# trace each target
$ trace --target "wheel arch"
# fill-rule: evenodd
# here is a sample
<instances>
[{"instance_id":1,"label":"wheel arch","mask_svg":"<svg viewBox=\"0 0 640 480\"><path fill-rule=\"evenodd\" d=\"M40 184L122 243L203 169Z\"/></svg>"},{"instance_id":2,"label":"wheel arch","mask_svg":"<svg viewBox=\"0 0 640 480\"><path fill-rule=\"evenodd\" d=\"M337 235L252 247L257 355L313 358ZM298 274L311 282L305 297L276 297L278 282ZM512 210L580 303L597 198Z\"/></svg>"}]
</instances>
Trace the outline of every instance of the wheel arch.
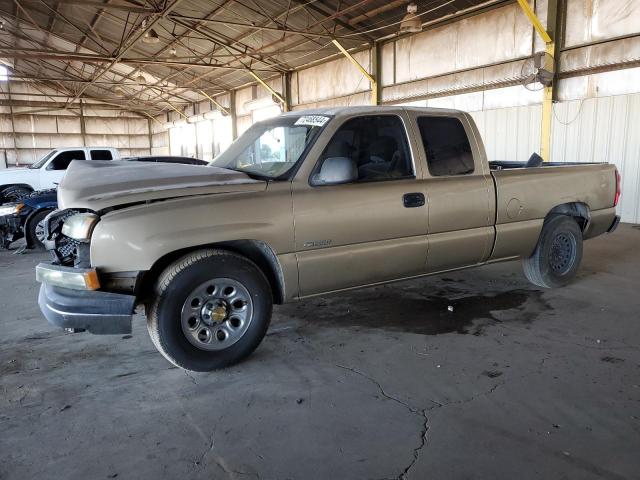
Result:
<instances>
[{"instance_id":1,"label":"wheel arch","mask_svg":"<svg viewBox=\"0 0 640 480\"><path fill-rule=\"evenodd\" d=\"M244 256L257 265L267 279L273 294L273 303L282 304L285 298L285 282L282 267L274 251L266 242L253 239L240 240L226 241L194 246L182 249L169 253L158 259L144 275L139 288L139 296L144 297L152 291L153 284L161 273L173 262L179 258L194 251L212 248L226 250Z\"/></svg>"},{"instance_id":2,"label":"wheel arch","mask_svg":"<svg viewBox=\"0 0 640 480\"><path fill-rule=\"evenodd\" d=\"M550 210L545 217L544 221L546 222L554 215L564 215L573 217L580 227L583 233L585 232L589 224L591 217L589 206L583 202L569 202L557 205Z\"/></svg>"},{"instance_id":3,"label":"wheel arch","mask_svg":"<svg viewBox=\"0 0 640 480\"><path fill-rule=\"evenodd\" d=\"M23 183L14 183L10 184L5 184L0 186L0 198L4 198L4 195L6 191L11 189L14 188L23 188L28 190L32 192L34 191L34 189L31 185Z\"/></svg>"}]
</instances>

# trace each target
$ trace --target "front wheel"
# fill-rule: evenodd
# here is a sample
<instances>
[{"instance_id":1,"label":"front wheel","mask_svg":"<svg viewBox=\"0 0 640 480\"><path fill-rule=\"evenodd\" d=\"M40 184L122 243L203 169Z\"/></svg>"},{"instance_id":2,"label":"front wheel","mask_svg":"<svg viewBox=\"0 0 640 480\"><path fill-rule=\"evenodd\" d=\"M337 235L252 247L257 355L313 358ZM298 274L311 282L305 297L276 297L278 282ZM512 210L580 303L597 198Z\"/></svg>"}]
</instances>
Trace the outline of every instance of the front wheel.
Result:
<instances>
[{"instance_id":1,"label":"front wheel","mask_svg":"<svg viewBox=\"0 0 640 480\"><path fill-rule=\"evenodd\" d=\"M46 236L44 226L44 219L52 210L45 210L37 213L30 218L25 226L25 236L27 237L29 246L37 250L45 250L44 242Z\"/></svg>"},{"instance_id":2,"label":"front wheel","mask_svg":"<svg viewBox=\"0 0 640 480\"><path fill-rule=\"evenodd\" d=\"M160 276L155 286L154 298L147 306L147 325L152 341L165 358L178 367L188 370L202 372L227 367L242 360L252 353L262 340L270 323L272 308L272 294L266 277L254 263L242 256L222 250L201 250L187 255L169 266Z\"/></svg>"},{"instance_id":3,"label":"front wheel","mask_svg":"<svg viewBox=\"0 0 640 480\"><path fill-rule=\"evenodd\" d=\"M552 217L545 222L536 248L532 256L523 260L524 274L531 283L546 288L553 288L563 286L573 279L577 273L582 257L582 232L576 221L572 217L558 215Z\"/></svg>"}]
</instances>

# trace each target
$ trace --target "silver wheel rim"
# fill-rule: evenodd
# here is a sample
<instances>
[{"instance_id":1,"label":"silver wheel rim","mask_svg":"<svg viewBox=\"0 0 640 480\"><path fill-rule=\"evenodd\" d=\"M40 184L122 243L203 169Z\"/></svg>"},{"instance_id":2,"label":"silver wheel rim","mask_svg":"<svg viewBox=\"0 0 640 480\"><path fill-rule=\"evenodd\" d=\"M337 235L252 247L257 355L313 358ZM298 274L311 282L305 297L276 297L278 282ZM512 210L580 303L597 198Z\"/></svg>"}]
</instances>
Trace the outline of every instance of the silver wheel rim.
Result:
<instances>
[{"instance_id":1,"label":"silver wheel rim","mask_svg":"<svg viewBox=\"0 0 640 480\"><path fill-rule=\"evenodd\" d=\"M213 351L226 349L237 342L246 332L249 327L253 317L253 306L251 297L248 290L238 281L227 278L215 278L199 285L188 295L183 305L181 313L181 324L183 333L190 343L200 349Z\"/></svg>"},{"instance_id":2,"label":"silver wheel rim","mask_svg":"<svg viewBox=\"0 0 640 480\"><path fill-rule=\"evenodd\" d=\"M41 220L43 221L38 222L35 227L34 232L36 238L40 243L44 242L45 238L44 220Z\"/></svg>"}]
</instances>

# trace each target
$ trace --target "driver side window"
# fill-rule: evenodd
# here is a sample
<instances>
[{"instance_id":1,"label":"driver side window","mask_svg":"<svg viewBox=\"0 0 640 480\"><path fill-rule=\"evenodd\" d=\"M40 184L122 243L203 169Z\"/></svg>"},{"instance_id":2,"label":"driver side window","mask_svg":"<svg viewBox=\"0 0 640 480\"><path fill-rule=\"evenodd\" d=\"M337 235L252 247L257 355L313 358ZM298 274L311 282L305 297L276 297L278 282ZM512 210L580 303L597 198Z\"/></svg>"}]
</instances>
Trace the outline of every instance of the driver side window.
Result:
<instances>
[{"instance_id":1,"label":"driver side window","mask_svg":"<svg viewBox=\"0 0 640 480\"><path fill-rule=\"evenodd\" d=\"M311 178L311 184L318 185L391 180L414 177L413 165L410 150L402 120L396 115L360 116L347 121L337 131L327 145Z\"/></svg>"},{"instance_id":2,"label":"driver side window","mask_svg":"<svg viewBox=\"0 0 640 480\"><path fill-rule=\"evenodd\" d=\"M71 162L74 160L85 160L85 152L81 150L72 151L65 151L58 154L51 162L48 166L46 170L66 170Z\"/></svg>"}]
</instances>

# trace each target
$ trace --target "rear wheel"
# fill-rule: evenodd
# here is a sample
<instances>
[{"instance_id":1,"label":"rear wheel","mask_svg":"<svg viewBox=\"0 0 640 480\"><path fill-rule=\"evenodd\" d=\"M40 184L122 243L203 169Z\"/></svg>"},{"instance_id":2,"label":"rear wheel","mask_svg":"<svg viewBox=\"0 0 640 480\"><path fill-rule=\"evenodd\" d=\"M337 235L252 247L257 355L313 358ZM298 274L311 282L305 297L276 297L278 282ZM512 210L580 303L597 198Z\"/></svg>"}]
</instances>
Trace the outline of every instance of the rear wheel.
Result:
<instances>
[{"instance_id":1,"label":"rear wheel","mask_svg":"<svg viewBox=\"0 0 640 480\"><path fill-rule=\"evenodd\" d=\"M27 238L29 246L33 247L34 249L41 250L45 250L44 243L45 238L44 221L45 218L52 210L45 210L37 213L30 218L25 226L25 235Z\"/></svg>"},{"instance_id":2,"label":"rear wheel","mask_svg":"<svg viewBox=\"0 0 640 480\"><path fill-rule=\"evenodd\" d=\"M544 225L537 245L533 255L523 261L525 275L530 282L538 286L549 288L559 287L565 285L574 278L578 271L582 256L582 232L578 224L572 217L558 215L549 218Z\"/></svg>"},{"instance_id":3,"label":"rear wheel","mask_svg":"<svg viewBox=\"0 0 640 480\"><path fill-rule=\"evenodd\" d=\"M270 322L272 307L272 296L269 285L264 275L254 263L239 255L221 250L202 250L185 256L167 268L156 282L154 299L147 307L147 326L153 342L166 359L178 367L194 371L209 371L229 366L240 361L252 353L264 337Z\"/></svg>"}]
</instances>

